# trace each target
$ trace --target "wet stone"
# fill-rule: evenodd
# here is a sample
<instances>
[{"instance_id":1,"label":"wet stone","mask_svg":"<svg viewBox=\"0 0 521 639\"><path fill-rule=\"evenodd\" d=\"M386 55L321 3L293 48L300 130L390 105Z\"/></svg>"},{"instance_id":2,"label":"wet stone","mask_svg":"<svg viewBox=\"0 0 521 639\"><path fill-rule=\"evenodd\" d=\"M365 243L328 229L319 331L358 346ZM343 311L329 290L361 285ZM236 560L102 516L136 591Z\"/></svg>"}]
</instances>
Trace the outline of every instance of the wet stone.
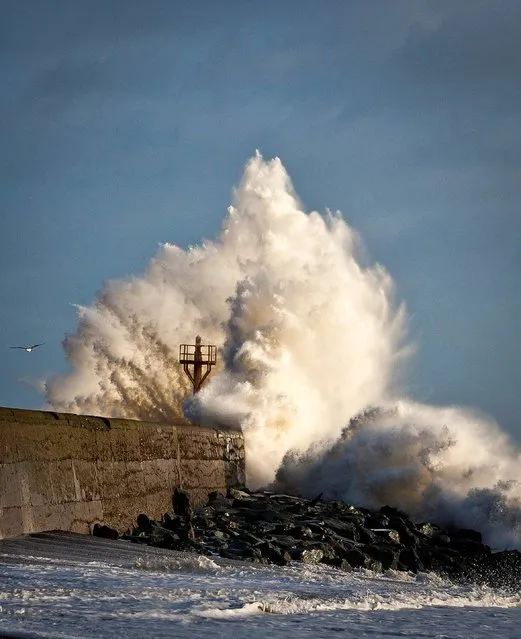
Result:
<instances>
[{"instance_id":1,"label":"wet stone","mask_svg":"<svg viewBox=\"0 0 521 639\"><path fill-rule=\"evenodd\" d=\"M372 532L376 534L378 538L383 539L391 543L400 543L400 536L397 531L390 529L372 529Z\"/></svg>"},{"instance_id":2,"label":"wet stone","mask_svg":"<svg viewBox=\"0 0 521 639\"><path fill-rule=\"evenodd\" d=\"M393 548L378 544L371 544L363 547L363 553L368 557L378 562L381 566L380 570L397 569L398 565L398 554ZM365 567L368 567L367 562Z\"/></svg>"},{"instance_id":3,"label":"wet stone","mask_svg":"<svg viewBox=\"0 0 521 639\"><path fill-rule=\"evenodd\" d=\"M380 529L389 527L389 518L383 514L377 513L378 514L369 515L365 517L365 522L363 526L369 529Z\"/></svg>"},{"instance_id":4,"label":"wet stone","mask_svg":"<svg viewBox=\"0 0 521 639\"><path fill-rule=\"evenodd\" d=\"M189 495L184 491L180 490L176 488L173 493L172 498L172 504L174 513L182 517L189 517L192 511L190 501Z\"/></svg>"},{"instance_id":5,"label":"wet stone","mask_svg":"<svg viewBox=\"0 0 521 639\"><path fill-rule=\"evenodd\" d=\"M458 529L450 528L447 532L453 542L472 542L478 544L482 544L482 536L480 532L470 529Z\"/></svg>"},{"instance_id":6,"label":"wet stone","mask_svg":"<svg viewBox=\"0 0 521 639\"><path fill-rule=\"evenodd\" d=\"M441 531L440 527L434 524L426 522L427 523L422 523L418 524L416 528L418 532L427 537L431 538L437 534Z\"/></svg>"},{"instance_id":7,"label":"wet stone","mask_svg":"<svg viewBox=\"0 0 521 639\"><path fill-rule=\"evenodd\" d=\"M217 492L214 497L209 503L214 509L223 510L233 508L234 502L236 500L225 497Z\"/></svg>"},{"instance_id":8,"label":"wet stone","mask_svg":"<svg viewBox=\"0 0 521 639\"><path fill-rule=\"evenodd\" d=\"M335 556L334 558L323 561L329 565L343 571L352 571L353 569L347 560Z\"/></svg>"},{"instance_id":9,"label":"wet stone","mask_svg":"<svg viewBox=\"0 0 521 639\"><path fill-rule=\"evenodd\" d=\"M109 527L105 525L100 525L96 523L93 527L92 531L92 535L97 537L109 539L118 539L119 537L118 531Z\"/></svg>"},{"instance_id":10,"label":"wet stone","mask_svg":"<svg viewBox=\"0 0 521 639\"><path fill-rule=\"evenodd\" d=\"M295 538L289 535L271 535L270 541L281 547L290 548L296 545L297 541Z\"/></svg>"},{"instance_id":11,"label":"wet stone","mask_svg":"<svg viewBox=\"0 0 521 639\"><path fill-rule=\"evenodd\" d=\"M412 525L408 525L407 522L400 518L391 518L389 521L389 528L394 530L398 533L399 539L399 543L408 547L413 547L418 545L420 541L419 536L414 533L414 528Z\"/></svg>"},{"instance_id":12,"label":"wet stone","mask_svg":"<svg viewBox=\"0 0 521 639\"><path fill-rule=\"evenodd\" d=\"M293 550L290 554L292 558L300 561L307 564L315 564L320 563L323 558L324 554L322 550L317 548L308 549L304 548L305 549L299 549Z\"/></svg>"},{"instance_id":13,"label":"wet stone","mask_svg":"<svg viewBox=\"0 0 521 639\"><path fill-rule=\"evenodd\" d=\"M153 521L144 513L138 515L135 527L120 537L133 542L164 548L225 557L255 563L269 563L283 566L293 561L311 564L322 563L340 570L368 569L378 571L391 569L413 572L432 571L458 582L464 581L519 591L521 582L521 553L514 551L493 552L482 541L480 532L470 529L444 528L433 522L414 523L404 512L392 507L384 507L376 511L339 501L325 501L322 496L312 499L268 492L251 493L247 488L229 488L225 496L217 492L209 493L207 505L193 509L187 494L175 489L172 499L173 513L166 513L160 521ZM92 531L92 535L118 537L117 532L99 523Z\"/></svg>"},{"instance_id":14,"label":"wet stone","mask_svg":"<svg viewBox=\"0 0 521 639\"><path fill-rule=\"evenodd\" d=\"M261 553L262 557L277 565L287 565L291 561L291 557L289 552L281 549L268 542L262 542L255 547Z\"/></svg>"},{"instance_id":15,"label":"wet stone","mask_svg":"<svg viewBox=\"0 0 521 639\"><path fill-rule=\"evenodd\" d=\"M250 497L250 495L249 491L236 489L230 487L227 491L227 497L230 499L246 499Z\"/></svg>"},{"instance_id":16,"label":"wet stone","mask_svg":"<svg viewBox=\"0 0 521 639\"><path fill-rule=\"evenodd\" d=\"M365 544L369 544L375 542L377 539L377 535L367 528L362 527L357 530L360 543Z\"/></svg>"},{"instance_id":17,"label":"wet stone","mask_svg":"<svg viewBox=\"0 0 521 639\"><path fill-rule=\"evenodd\" d=\"M142 513L137 516L136 522L138 528L142 530L149 530L152 526L150 518L145 514Z\"/></svg>"},{"instance_id":18,"label":"wet stone","mask_svg":"<svg viewBox=\"0 0 521 639\"><path fill-rule=\"evenodd\" d=\"M381 507L379 512L383 515L391 518L408 519L407 514L400 510L396 508L388 506Z\"/></svg>"}]
</instances>

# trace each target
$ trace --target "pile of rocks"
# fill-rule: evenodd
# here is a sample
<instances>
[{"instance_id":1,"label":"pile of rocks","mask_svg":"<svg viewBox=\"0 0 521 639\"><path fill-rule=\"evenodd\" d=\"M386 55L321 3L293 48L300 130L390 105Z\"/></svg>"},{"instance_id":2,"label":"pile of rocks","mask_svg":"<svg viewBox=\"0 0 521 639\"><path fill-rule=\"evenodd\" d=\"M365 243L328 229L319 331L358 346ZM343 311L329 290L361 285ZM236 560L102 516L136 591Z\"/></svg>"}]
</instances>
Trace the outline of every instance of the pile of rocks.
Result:
<instances>
[{"instance_id":1,"label":"pile of rocks","mask_svg":"<svg viewBox=\"0 0 521 639\"><path fill-rule=\"evenodd\" d=\"M461 580L518 590L521 577L521 553L517 551L492 552L491 548L483 543L480 533L471 529L442 528L432 523L413 523L404 512L387 506L375 511L347 504L341 501L323 501L318 497L312 500L289 495L229 489L226 496L211 492L207 505L193 510L186 492L175 490L173 497L173 511L157 522L142 514L138 516L135 528L121 536L126 540L153 546L261 563L285 565L292 561L323 563L347 571L364 567L377 572L391 569L414 572L431 571L454 580ZM117 532L105 526L95 526L94 535L117 537Z\"/></svg>"}]
</instances>

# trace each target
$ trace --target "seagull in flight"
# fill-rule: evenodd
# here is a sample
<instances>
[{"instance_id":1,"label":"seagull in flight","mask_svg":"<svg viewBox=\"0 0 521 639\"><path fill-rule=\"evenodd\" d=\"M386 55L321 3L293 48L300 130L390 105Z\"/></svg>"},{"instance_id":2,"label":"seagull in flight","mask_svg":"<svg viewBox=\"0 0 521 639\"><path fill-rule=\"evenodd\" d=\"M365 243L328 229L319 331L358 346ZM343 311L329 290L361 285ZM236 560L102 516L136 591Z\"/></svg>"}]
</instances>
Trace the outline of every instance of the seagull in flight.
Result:
<instances>
[{"instance_id":1,"label":"seagull in flight","mask_svg":"<svg viewBox=\"0 0 521 639\"><path fill-rule=\"evenodd\" d=\"M40 344L36 344L28 346L10 346L11 349L19 349L24 350L29 353L36 348L45 344L46 343L38 343Z\"/></svg>"}]
</instances>

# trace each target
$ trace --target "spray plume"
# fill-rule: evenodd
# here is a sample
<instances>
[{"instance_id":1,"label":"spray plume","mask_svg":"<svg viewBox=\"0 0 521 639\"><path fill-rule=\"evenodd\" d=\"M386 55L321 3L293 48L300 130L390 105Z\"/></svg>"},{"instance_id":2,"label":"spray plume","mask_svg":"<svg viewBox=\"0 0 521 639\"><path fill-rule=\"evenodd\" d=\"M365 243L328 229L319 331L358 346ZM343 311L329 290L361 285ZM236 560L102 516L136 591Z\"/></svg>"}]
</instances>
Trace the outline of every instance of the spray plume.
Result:
<instances>
[{"instance_id":1,"label":"spray plume","mask_svg":"<svg viewBox=\"0 0 521 639\"><path fill-rule=\"evenodd\" d=\"M521 545L521 521L519 456L491 421L456 408L441 409L392 399L399 370L409 351L404 346L406 315L404 305L394 305L392 280L382 267L362 264L358 237L339 214L304 213L280 160L265 161L258 153L248 163L218 238L185 251L170 244L163 245L142 276L108 283L90 308L79 307L79 327L63 343L73 372L47 381L47 402L53 409L152 420L169 420L183 413L194 422L243 430L245 438L249 486L256 487L271 484L307 494L323 491L326 495L376 507L387 504L408 509L412 515L479 527L493 540L504 545ZM189 397L189 384L177 362L178 344L192 341L196 332L219 346L221 364L197 396Z\"/></svg>"}]
</instances>

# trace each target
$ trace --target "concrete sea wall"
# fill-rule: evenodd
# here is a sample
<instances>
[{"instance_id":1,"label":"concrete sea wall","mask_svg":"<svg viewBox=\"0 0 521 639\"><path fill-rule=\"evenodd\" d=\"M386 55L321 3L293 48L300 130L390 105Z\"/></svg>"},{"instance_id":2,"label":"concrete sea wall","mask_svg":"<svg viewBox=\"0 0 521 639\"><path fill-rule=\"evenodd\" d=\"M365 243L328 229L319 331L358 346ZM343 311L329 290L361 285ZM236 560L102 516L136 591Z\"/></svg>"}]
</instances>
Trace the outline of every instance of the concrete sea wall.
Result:
<instances>
[{"instance_id":1,"label":"concrete sea wall","mask_svg":"<svg viewBox=\"0 0 521 639\"><path fill-rule=\"evenodd\" d=\"M88 533L91 525L97 522L106 524L123 532L134 523L137 515L143 512L156 519L170 509L172 490L177 487L187 490L195 504L203 502L211 490L225 491L227 487L243 484L245 470L244 443L241 433L200 427L181 420L171 423L154 423L40 411L0 408L0 539L18 536L25 533L58 530Z\"/></svg>"}]
</instances>

